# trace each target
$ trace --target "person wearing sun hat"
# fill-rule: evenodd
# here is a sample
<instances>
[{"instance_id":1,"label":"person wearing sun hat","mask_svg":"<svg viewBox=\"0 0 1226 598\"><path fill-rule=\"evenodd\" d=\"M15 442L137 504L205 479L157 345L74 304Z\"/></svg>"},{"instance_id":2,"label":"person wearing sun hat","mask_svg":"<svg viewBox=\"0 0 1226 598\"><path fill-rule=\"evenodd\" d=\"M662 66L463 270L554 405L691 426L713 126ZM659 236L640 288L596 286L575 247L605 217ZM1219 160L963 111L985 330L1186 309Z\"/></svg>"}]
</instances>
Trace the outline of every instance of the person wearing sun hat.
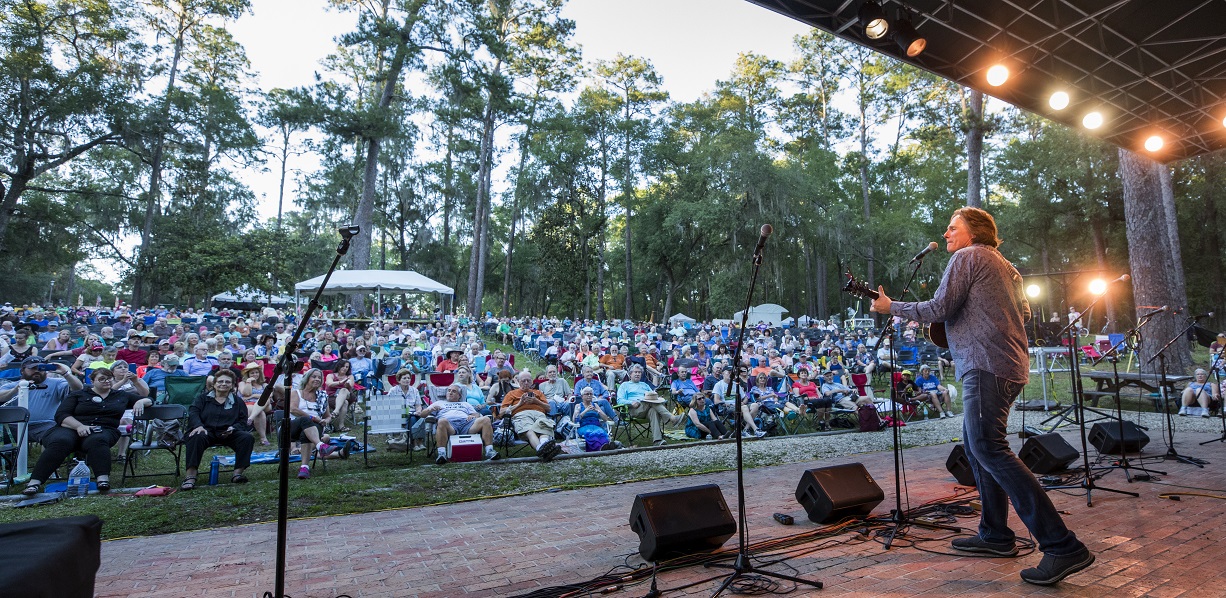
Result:
<instances>
[{"instance_id":1,"label":"person wearing sun hat","mask_svg":"<svg viewBox=\"0 0 1226 598\"><path fill-rule=\"evenodd\" d=\"M453 345L451 345L444 348L443 352L445 357L435 369L439 372L449 372L458 369L461 365L460 361L464 351Z\"/></svg>"}]
</instances>

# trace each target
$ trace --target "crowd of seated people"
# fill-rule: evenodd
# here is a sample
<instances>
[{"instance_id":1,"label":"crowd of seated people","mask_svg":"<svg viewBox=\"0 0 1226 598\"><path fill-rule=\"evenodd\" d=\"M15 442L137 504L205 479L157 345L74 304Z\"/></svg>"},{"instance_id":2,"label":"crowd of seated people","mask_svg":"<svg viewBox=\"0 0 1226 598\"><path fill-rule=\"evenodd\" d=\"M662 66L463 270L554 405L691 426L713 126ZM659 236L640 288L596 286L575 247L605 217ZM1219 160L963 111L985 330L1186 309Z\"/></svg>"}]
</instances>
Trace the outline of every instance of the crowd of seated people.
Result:
<instances>
[{"instance_id":1,"label":"crowd of seated people","mask_svg":"<svg viewBox=\"0 0 1226 598\"><path fill-rule=\"evenodd\" d=\"M290 401L295 441L330 458L333 449L321 447L331 436L348 432L347 416L362 389L382 382L375 374L450 372L463 402L488 421L491 432L503 426L547 461L558 454L560 420L570 420L586 446L613 446L596 431L609 435L623 416L648 421L653 443L664 444L663 429L684 426L688 436L719 438L740 432L762 437L763 415L787 417L833 406L853 407L861 400L848 378L853 374L875 375L891 369L880 357L871 331L847 332L824 322L777 332L762 324L747 331L741 358L742 379L734 383L729 377L738 333L736 326L701 324L671 326L616 320L601 323L575 320L442 317L415 323L377 320L353 323L325 312L310 322L298 344L290 383L268 376L286 352L297 325L295 313L278 311L197 313L192 310L120 309L12 310L0 313L0 366L39 355L58 365L41 375L58 381L39 396L38 437L57 425L54 414L75 380L86 389L97 372L108 371L127 388L142 384L151 400L161 401L171 377L206 376L210 399L230 409L240 400L246 416L239 428L262 446L268 445L273 410ZM436 441L464 426L457 420L444 435L432 410L424 375L410 394L402 390L414 427L405 444L420 448L427 432L421 421L430 416ZM488 351L483 338L510 341L522 357L532 355L539 376L516 366L501 350ZM734 391L743 398L743 430L729 430ZM257 400L270 385L273 400L261 407ZM234 386L218 396L216 382L225 370L223 386ZM124 410L118 426L131 421L132 410ZM940 395L940 411L948 413L948 401ZM485 426L469 425L482 437Z\"/></svg>"}]
</instances>

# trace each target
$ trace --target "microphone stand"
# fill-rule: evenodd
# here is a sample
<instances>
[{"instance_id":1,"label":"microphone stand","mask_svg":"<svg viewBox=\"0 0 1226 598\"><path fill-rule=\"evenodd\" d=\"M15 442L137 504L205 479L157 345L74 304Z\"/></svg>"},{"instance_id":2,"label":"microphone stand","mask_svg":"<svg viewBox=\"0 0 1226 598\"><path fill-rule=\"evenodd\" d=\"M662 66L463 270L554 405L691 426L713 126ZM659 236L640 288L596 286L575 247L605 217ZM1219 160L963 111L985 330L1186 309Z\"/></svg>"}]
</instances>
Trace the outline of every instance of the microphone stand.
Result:
<instances>
[{"instance_id":1,"label":"microphone stand","mask_svg":"<svg viewBox=\"0 0 1226 598\"><path fill-rule=\"evenodd\" d=\"M1166 365L1165 360L1165 351L1172 346L1174 342L1185 336L1195 325L1195 319L1191 323L1164 344L1153 357L1146 361L1146 364L1152 363L1157 358L1159 362L1160 384L1160 392L1163 399L1163 408L1166 413L1167 437L1168 446L1163 460L1173 460L1202 468L1208 461L1188 456L1180 455L1174 447L1174 425L1169 402Z\"/></svg>"},{"instance_id":2,"label":"microphone stand","mask_svg":"<svg viewBox=\"0 0 1226 598\"><path fill-rule=\"evenodd\" d=\"M1213 354L1210 369L1215 380L1215 387L1221 389L1221 368L1222 354ZM1219 438L1206 441L1200 443L1201 446L1214 442L1226 442L1226 406L1219 404L1219 417L1221 420L1223 432ZM1219 391L1219 402L1221 402L1221 394ZM1212 391L1209 396L1212 398Z\"/></svg>"},{"instance_id":3,"label":"microphone stand","mask_svg":"<svg viewBox=\"0 0 1226 598\"><path fill-rule=\"evenodd\" d=\"M897 536L905 535L903 528L909 525L916 525L921 527L959 532L963 529L959 527L913 520L908 517L902 507L902 484L901 480L902 462L900 427L901 418L898 388L893 379L894 370L898 370L897 350L901 339L901 333L893 324L893 317L886 313L887 321L879 336L878 346L887 332L898 337L891 343L890 352L893 369L890 373L890 395L892 406L892 445L894 472L895 507L885 519L875 518L868 521L884 522L889 530L883 533L885 540L883 545L885 550L889 550ZM905 297L923 262L924 254L916 256L915 266L902 291L899 295L900 299Z\"/></svg>"},{"instance_id":4,"label":"microphone stand","mask_svg":"<svg viewBox=\"0 0 1226 598\"><path fill-rule=\"evenodd\" d=\"M1119 352L1118 345L1114 345L1101 356L1092 366L1104 360L1109 361L1112 365L1114 388L1114 396L1119 435L1122 440L1125 436L1125 431L1122 412L1122 403L1120 393L1120 383L1118 369ZM1122 468L1129 483L1135 482L1130 471L1134 469L1149 474L1167 475L1167 472L1148 469L1142 466L1133 467L1128 460L1127 451L1121 448L1121 455L1117 465L1108 466L1107 469ZM1130 345L1139 346L1139 340L1134 343L1132 339L1140 339L1140 328L1149 322L1151 318L1145 317L1136 326L1125 333L1125 339ZM1138 462L1142 461L1138 452Z\"/></svg>"},{"instance_id":5,"label":"microphone stand","mask_svg":"<svg viewBox=\"0 0 1226 598\"><path fill-rule=\"evenodd\" d=\"M277 540L274 592L265 592L264 598L287 598L285 592L286 550L287 546L289 461L291 416L289 390L285 398L279 439L279 470ZM262 407L270 400L278 376L284 375L284 388L291 389L294 359L299 340L320 305L320 299L341 257L347 253L352 236L358 234L357 226L341 228L342 239L332 262L319 287L310 301L293 334L287 342L273 375L258 399L258 405ZM306 450L301 456L304 461L309 458Z\"/></svg>"},{"instance_id":6,"label":"microphone stand","mask_svg":"<svg viewBox=\"0 0 1226 598\"><path fill-rule=\"evenodd\" d=\"M732 359L732 374L731 379L736 388L734 410L738 504L738 551L733 564L714 563L706 562L705 567L731 569L732 571L712 594L712 598L718 596L733 584L737 579L750 574L756 574L804 584L819 589L823 588L822 582L755 568L748 553L747 524L743 460L743 436L742 391L739 377L742 366L741 356L753 294L762 259L763 242L760 241L752 259L752 273L736 347Z\"/></svg>"},{"instance_id":7,"label":"microphone stand","mask_svg":"<svg viewBox=\"0 0 1226 598\"><path fill-rule=\"evenodd\" d=\"M1077 484L1053 486L1046 486L1045 490L1081 488L1086 491L1087 506L1092 508L1092 493L1095 489L1138 497L1139 493L1102 487L1095 485L1089 460L1084 400L1080 363L1076 355L1078 341L1077 334L1078 323L1082 320L1078 318L1073 320L1060 332L1060 336L1067 336L1073 399L1073 403L1070 407L1078 423L1081 442L1081 453L1083 460L1083 480ZM1106 294L1098 296L1083 313L1088 313Z\"/></svg>"}]
</instances>

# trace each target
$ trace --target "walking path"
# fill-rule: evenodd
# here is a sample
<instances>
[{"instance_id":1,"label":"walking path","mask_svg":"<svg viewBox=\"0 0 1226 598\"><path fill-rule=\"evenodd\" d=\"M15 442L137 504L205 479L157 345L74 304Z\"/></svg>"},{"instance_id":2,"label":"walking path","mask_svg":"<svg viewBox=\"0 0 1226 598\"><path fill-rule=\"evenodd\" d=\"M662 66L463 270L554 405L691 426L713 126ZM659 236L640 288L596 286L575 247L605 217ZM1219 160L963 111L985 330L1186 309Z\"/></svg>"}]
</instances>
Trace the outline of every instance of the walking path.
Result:
<instances>
[{"instance_id":1,"label":"walking path","mask_svg":"<svg viewBox=\"0 0 1226 598\"><path fill-rule=\"evenodd\" d=\"M628 526L629 509L639 493L711 483L720 485L731 509L736 510L735 471L432 507L294 521L290 522L286 594L295 598L368 597L449 597L510 596L538 588L583 581L624 563L639 564L638 539ZM1011 596L1034 595L1204 597L1225 595L1217 571L1226 554L1216 519L1225 503L1210 497L1184 496L1178 502L1158 497L1165 492L1200 492L1226 497L1226 443L1196 444L1219 435L1202 431L1178 434L1178 451L1210 461L1204 469L1179 463L1145 459L1154 468L1167 471L1159 483L1128 483L1121 471L1107 474L1098 485L1140 492L1140 499L1097 490L1089 508L1082 492L1051 493L1071 528L1098 554L1098 563L1051 589L1021 583L1017 572L1038 562L1038 553L1015 559L985 559L934 553L947 551L947 541L902 542L887 552L878 541L838 543L818 551L813 543L793 549L801 554L788 562L802 576L824 582L824 591L800 590L791 595L906 596L920 595ZM96 590L99 597L258 596L273 589L277 531L273 523L104 542ZM887 495L875 514L886 514L894 503L892 453L882 452L752 469L746 472L748 521L752 542L815 529L792 495L804 469L853 462L862 462ZM956 485L944 465L952 443L904 450L907 493L912 507L953 493ZM662 591L713 577L714 571L695 567L660 574ZM709 581L667 596L706 596L716 587ZM1147 456L1166 452L1158 428L1153 428ZM794 515L797 525L786 528L772 520L776 511ZM641 597L648 589L640 584L609 595ZM937 532L915 530L911 539L940 538ZM1081 446L1075 429L1062 431L1074 446ZM771 447L772 440L754 442L755 452ZM960 524L973 531L975 519L962 519ZM652 458L667 458L668 451L656 451ZM1171 484L1208 489L1191 491ZM735 548L735 536L725 547Z\"/></svg>"}]
</instances>

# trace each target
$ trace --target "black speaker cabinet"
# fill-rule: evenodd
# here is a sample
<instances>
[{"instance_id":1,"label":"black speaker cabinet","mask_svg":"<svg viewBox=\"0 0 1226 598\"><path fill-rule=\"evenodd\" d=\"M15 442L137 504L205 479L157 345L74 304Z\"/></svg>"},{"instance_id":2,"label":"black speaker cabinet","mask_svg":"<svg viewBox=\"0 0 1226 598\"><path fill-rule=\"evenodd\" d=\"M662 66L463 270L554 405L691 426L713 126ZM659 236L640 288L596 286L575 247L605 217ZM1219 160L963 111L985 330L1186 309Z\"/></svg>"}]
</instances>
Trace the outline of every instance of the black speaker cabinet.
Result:
<instances>
[{"instance_id":1,"label":"black speaker cabinet","mask_svg":"<svg viewBox=\"0 0 1226 598\"><path fill-rule=\"evenodd\" d=\"M100 566L100 535L102 522L93 515L0 525L0 553L7 556L0 572L0 594L36 598L91 598L94 593L95 576Z\"/></svg>"},{"instance_id":2,"label":"black speaker cabinet","mask_svg":"<svg viewBox=\"0 0 1226 598\"><path fill-rule=\"evenodd\" d=\"M1100 453L1109 454L1123 454L1122 451L1131 452L1139 452L1150 440L1149 436L1135 424L1129 421L1123 421L1123 438L1120 437L1120 422L1098 423L1094 424L1089 434L1088 440Z\"/></svg>"},{"instance_id":3,"label":"black speaker cabinet","mask_svg":"<svg viewBox=\"0 0 1226 598\"><path fill-rule=\"evenodd\" d=\"M1055 433L1047 433L1028 438L1019 452L1019 456L1023 462L1034 474L1048 474L1063 471L1080 455L1079 451L1072 446L1059 435Z\"/></svg>"},{"instance_id":4,"label":"black speaker cabinet","mask_svg":"<svg viewBox=\"0 0 1226 598\"><path fill-rule=\"evenodd\" d=\"M963 486L976 487L976 482L963 444L956 444L947 459L946 464L946 468L955 478L958 484Z\"/></svg>"},{"instance_id":5,"label":"black speaker cabinet","mask_svg":"<svg viewBox=\"0 0 1226 598\"><path fill-rule=\"evenodd\" d=\"M811 469L804 472L795 493L796 499L805 509L811 521L819 523L833 522L849 517L867 517L874 507L884 500L884 493L861 463L834 466Z\"/></svg>"},{"instance_id":6,"label":"black speaker cabinet","mask_svg":"<svg viewBox=\"0 0 1226 598\"><path fill-rule=\"evenodd\" d=\"M710 484L698 486L640 494L636 496L630 515L631 528L640 538L639 553L645 561L654 561L681 555L718 549L736 532L736 526L719 486Z\"/></svg>"}]
</instances>

